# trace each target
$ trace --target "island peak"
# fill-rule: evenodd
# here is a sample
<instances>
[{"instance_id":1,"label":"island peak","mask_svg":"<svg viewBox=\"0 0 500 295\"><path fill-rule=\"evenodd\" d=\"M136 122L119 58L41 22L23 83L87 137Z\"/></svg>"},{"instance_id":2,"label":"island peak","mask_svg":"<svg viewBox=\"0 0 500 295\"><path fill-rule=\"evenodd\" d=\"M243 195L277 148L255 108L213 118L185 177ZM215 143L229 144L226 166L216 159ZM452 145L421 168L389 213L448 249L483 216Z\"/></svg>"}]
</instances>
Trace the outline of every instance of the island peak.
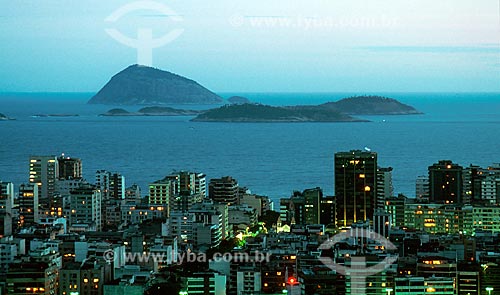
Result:
<instances>
[{"instance_id":1,"label":"island peak","mask_svg":"<svg viewBox=\"0 0 500 295\"><path fill-rule=\"evenodd\" d=\"M87 102L91 104L130 105L186 104L219 104L223 102L222 98L204 87L195 81L173 73L148 66L135 64L129 66L112 77L108 83L95 95Z\"/></svg>"},{"instance_id":2,"label":"island peak","mask_svg":"<svg viewBox=\"0 0 500 295\"><path fill-rule=\"evenodd\" d=\"M336 102L329 102L321 105L323 106L334 109L346 114L355 115L400 115L423 114L411 106L404 104L393 98L371 95L364 95L362 96L355 96L344 98Z\"/></svg>"}]
</instances>

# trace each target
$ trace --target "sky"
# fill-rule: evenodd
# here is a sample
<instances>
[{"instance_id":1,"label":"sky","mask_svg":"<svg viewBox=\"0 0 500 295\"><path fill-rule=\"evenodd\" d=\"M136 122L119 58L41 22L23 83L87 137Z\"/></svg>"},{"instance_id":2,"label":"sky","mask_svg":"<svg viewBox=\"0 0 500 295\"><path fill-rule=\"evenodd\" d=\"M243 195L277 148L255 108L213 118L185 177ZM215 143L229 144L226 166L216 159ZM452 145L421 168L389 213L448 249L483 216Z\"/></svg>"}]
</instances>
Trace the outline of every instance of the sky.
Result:
<instances>
[{"instance_id":1,"label":"sky","mask_svg":"<svg viewBox=\"0 0 500 295\"><path fill-rule=\"evenodd\" d=\"M150 62L152 66L191 78L214 92L500 92L500 0L294 0L255 0L251 1L219 0L204 1L186 0L127 1L117 0L62 1L57 0L0 0L0 92L96 92L115 74L131 64ZM150 49L153 42L144 41L149 30L158 48ZM116 34L129 39L142 39L127 45Z\"/></svg>"}]
</instances>

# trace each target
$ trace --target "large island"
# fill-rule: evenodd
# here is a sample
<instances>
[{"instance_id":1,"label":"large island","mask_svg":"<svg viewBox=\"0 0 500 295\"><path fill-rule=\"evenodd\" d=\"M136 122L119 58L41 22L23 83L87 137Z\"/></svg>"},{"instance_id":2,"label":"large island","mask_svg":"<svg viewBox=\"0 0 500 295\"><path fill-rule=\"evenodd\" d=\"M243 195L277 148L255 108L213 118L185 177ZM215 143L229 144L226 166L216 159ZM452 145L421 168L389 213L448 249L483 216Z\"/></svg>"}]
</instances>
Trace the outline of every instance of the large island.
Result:
<instances>
[{"instance_id":1,"label":"large island","mask_svg":"<svg viewBox=\"0 0 500 295\"><path fill-rule=\"evenodd\" d=\"M412 107L401 103L394 99L376 96L357 96L343 99L337 102L331 102L319 105L315 105L285 106L281 107L258 104L238 104L226 105L219 108L209 110L200 114L191 121L208 122L366 122L369 120L352 117L351 115L399 115L422 114Z\"/></svg>"},{"instance_id":2,"label":"large island","mask_svg":"<svg viewBox=\"0 0 500 295\"><path fill-rule=\"evenodd\" d=\"M323 108L319 106L306 106L280 107L258 104L234 104L232 105L226 105L219 108L209 110L197 116L191 121L206 122L361 122L367 120L361 120L339 112L333 109Z\"/></svg>"}]
</instances>

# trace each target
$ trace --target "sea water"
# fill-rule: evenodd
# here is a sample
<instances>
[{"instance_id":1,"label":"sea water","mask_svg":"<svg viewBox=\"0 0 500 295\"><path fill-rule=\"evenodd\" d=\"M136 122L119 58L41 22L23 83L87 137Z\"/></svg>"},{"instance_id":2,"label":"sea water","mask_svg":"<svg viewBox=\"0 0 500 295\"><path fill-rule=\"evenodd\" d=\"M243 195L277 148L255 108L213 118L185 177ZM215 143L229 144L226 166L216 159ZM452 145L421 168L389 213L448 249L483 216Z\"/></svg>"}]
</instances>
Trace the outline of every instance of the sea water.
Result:
<instances>
[{"instance_id":1,"label":"sea water","mask_svg":"<svg viewBox=\"0 0 500 295\"><path fill-rule=\"evenodd\" d=\"M193 170L205 173L209 179L229 175L237 179L240 185L247 187L254 193L270 196L274 201L290 195L294 191L321 186L325 195L332 195L334 190L333 175L334 152L368 148L378 153L378 165L393 167L393 182L396 193L403 193L409 197L415 196L415 178L427 174L427 167L441 159L448 159L465 166L472 164L484 166L500 161L500 93L375 93L395 98L422 111L424 115L392 116L361 116L370 123L216 123L190 122L191 117L103 117L97 116L115 106L91 105L85 104L93 93L5 93L0 95L0 112L17 120L0 122L0 180L14 182L16 186L28 181L29 155L66 155L83 159L84 178L93 183L95 171L103 169L124 174L127 185L139 183L145 196L148 183L162 178L174 170ZM354 95L373 94L369 93L221 93L226 98L235 95L245 96L253 101L274 105L318 104ZM40 114L78 114L73 117L32 117ZM183 105L174 107L200 109L214 106ZM125 106L128 111L137 111L141 106Z\"/></svg>"}]
</instances>

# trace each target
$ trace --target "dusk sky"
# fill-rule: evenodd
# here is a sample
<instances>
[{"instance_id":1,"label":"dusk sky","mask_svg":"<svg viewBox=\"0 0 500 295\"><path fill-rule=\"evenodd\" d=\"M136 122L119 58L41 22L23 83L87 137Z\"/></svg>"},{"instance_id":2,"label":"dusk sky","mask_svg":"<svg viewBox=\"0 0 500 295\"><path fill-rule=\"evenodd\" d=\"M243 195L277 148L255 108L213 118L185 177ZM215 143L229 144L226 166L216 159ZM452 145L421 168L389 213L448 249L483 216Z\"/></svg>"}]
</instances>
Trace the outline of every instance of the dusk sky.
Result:
<instances>
[{"instance_id":1,"label":"dusk sky","mask_svg":"<svg viewBox=\"0 0 500 295\"><path fill-rule=\"evenodd\" d=\"M135 1L100 0L84 1L28 0L10 1L1 0L0 19L0 92L96 92L116 73L131 64L137 63L137 50L120 43L107 33L105 29L114 29L131 38L137 38L138 27L151 28L154 39L174 31L178 33L167 44L152 51L152 65L193 79L215 92L403 92L407 91L454 92L500 92L500 0L395 0L373 1L364 0L264 1L236 1L232 0L198 1L188 0L139 2L145 7L155 8L158 3L167 10L143 9L131 11L114 20L108 17L119 8Z\"/></svg>"}]
</instances>

